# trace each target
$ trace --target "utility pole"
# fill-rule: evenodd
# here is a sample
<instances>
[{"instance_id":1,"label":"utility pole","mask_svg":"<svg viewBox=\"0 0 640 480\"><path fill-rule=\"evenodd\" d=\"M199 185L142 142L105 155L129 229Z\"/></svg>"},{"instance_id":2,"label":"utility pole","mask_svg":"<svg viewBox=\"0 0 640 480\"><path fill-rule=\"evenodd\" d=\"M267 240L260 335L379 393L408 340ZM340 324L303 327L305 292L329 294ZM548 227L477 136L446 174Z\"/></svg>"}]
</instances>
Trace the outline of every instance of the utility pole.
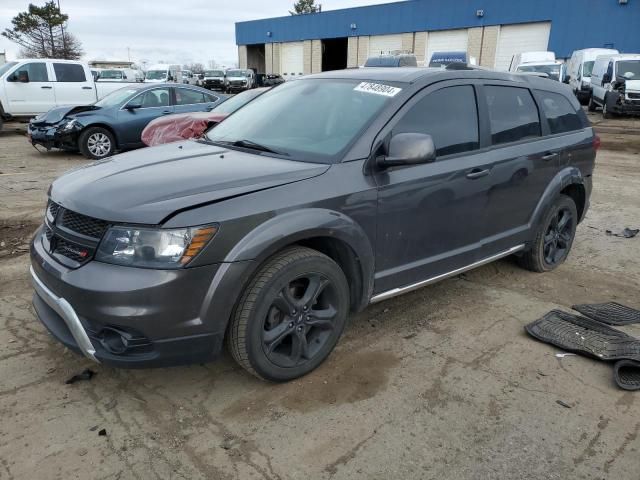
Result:
<instances>
[{"instance_id":1,"label":"utility pole","mask_svg":"<svg viewBox=\"0 0 640 480\"><path fill-rule=\"evenodd\" d=\"M64 30L64 26L62 23L61 28L62 40L63 46L63 50L66 57L67 51L66 44L66 40ZM60 13L61 13L60 0L57 0L57 5Z\"/></svg>"}]
</instances>

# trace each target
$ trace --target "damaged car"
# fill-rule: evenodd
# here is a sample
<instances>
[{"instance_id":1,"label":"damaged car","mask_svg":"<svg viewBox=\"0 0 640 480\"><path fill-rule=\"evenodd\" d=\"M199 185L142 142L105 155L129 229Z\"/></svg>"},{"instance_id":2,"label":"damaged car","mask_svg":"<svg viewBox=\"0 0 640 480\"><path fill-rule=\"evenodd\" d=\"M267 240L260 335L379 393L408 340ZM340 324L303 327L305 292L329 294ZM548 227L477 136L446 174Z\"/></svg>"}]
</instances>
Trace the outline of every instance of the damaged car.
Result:
<instances>
[{"instance_id":1,"label":"damaged car","mask_svg":"<svg viewBox=\"0 0 640 480\"><path fill-rule=\"evenodd\" d=\"M542 78L476 69L362 68L311 75L269 90L233 113L202 138L161 145L119 155L67 173L51 183L44 218L31 243L31 277L35 292L33 300L38 318L62 344L96 362L116 367L153 367L206 362L219 356L225 343L234 359L253 376L279 382L295 379L315 369L332 353L351 315L368 306L515 254L523 268L546 273L561 266L571 251L577 227L588 211L598 138L568 85Z\"/></svg>"},{"instance_id":2,"label":"damaged car","mask_svg":"<svg viewBox=\"0 0 640 480\"><path fill-rule=\"evenodd\" d=\"M602 114L604 118L610 118L615 115L640 115L640 54L618 54L598 56L594 63L591 81L592 95L588 107L590 111L595 111L597 107L602 107Z\"/></svg>"},{"instance_id":3,"label":"damaged car","mask_svg":"<svg viewBox=\"0 0 640 480\"><path fill-rule=\"evenodd\" d=\"M35 146L41 146L49 150L55 148L70 151L78 151L89 159L103 159L117 152L145 146L141 138L142 130L154 119L175 113L198 112L209 111L224 100L203 88L170 84L160 84L148 85L142 84L138 86L126 87L115 91L93 104L85 106L63 106L54 108L30 121L28 128L28 140Z\"/></svg>"}]
</instances>

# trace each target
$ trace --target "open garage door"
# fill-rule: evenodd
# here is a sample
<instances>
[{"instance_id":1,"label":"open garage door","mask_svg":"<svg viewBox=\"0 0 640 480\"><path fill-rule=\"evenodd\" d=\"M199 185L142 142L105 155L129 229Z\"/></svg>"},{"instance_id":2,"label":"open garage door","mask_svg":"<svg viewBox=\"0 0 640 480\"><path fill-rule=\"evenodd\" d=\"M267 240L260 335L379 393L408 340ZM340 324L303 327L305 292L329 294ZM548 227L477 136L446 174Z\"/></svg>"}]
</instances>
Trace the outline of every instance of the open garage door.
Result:
<instances>
[{"instance_id":1,"label":"open garage door","mask_svg":"<svg viewBox=\"0 0 640 480\"><path fill-rule=\"evenodd\" d=\"M290 42L281 44L281 71L284 79L287 80L296 78L303 75L304 67L304 51L303 42Z\"/></svg>"},{"instance_id":2,"label":"open garage door","mask_svg":"<svg viewBox=\"0 0 640 480\"><path fill-rule=\"evenodd\" d=\"M396 35L391 35L371 36L369 39L369 57L378 55L391 53L402 50L402 37L401 33Z\"/></svg>"},{"instance_id":3,"label":"open garage door","mask_svg":"<svg viewBox=\"0 0 640 480\"><path fill-rule=\"evenodd\" d=\"M495 69L504 71L508 70L513 56L518 53L533 51L547 51L551 25L550 21L515 25L505 25L500 27L496 56L496 62Z\"/></svg>"},{"instance_id":4,"label":"open garage door","mask_svg":"<svg viewBox=\"0 0 640 480\"><path fill-rule=\"evenodd\" d=\"M428 65L432 55L435 52L444 52L461 51L466 52L468 44L468 33L467 29L458 29L454 30L438 31L429 32L427 38L427 51L425 61L425 65Z\"/></svg>"}]
</instances>

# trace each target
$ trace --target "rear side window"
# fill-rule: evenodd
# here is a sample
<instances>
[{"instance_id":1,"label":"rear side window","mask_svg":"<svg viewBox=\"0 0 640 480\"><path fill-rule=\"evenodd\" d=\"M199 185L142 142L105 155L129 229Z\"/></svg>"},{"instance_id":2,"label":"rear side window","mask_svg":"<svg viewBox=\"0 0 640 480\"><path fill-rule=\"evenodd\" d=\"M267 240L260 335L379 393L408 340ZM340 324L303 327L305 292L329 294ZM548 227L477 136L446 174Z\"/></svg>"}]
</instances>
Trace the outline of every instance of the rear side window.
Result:
<instances>
[{"instance_id":1,"label":"rear side window","mask_svg":"<svg viewBox=\"0 0 640 480\"><path fill-rule=\"evenodd\" d=\"M53 64L57 82L85 82L86 80L84 69L81 65L77 64L55 63Z\"/></svg>"},{"instance_id":2,"label":"rear side window","mask_svg":"<svg viewBox=\"0 0 640 480\"><path fill-rule=\"evenodd\" d=\"M540 122L537 107L528 89L515 87L497 86L485 86L489 116L492 142L493 145L519 141L525 139L538 137L541 135Z\"/></svg>"},{"instance_id":3,"label":"rear side window","mask_svg":"<svg viewBox=\"0 0 640 480\"><path fill-rule=\"evenodd\" d=\"M436 155L440 156L471 151L479 148L478 116L474 88L468 85L443 88L428 94L409 110L393 129L393 134L404 133L425 133L432 136L436 150Z\"/></svg>"},{"instance_id":4,"label":"rear side window","mask_svg":"<svg viewBox=\"0 0 640 480\"><path fill-rule=\"evenodd\" d=\"M582 123L576 111L568 100L563 95L545 91L536 91L542 108L547 118L550 131L551 134L557 134L583 129Z\"/></svg>"},{"instance_id":5,"label":"rear side window","mask_svg":"<svg viewBox=\"0 0 640 480\"><path fill-rule=\"evenodd\" d=\"M176 88L176 105L189 105L194 104L203 103L207 101L203 93L193 90L181 88Z\"/></svg>"}]
</instances>

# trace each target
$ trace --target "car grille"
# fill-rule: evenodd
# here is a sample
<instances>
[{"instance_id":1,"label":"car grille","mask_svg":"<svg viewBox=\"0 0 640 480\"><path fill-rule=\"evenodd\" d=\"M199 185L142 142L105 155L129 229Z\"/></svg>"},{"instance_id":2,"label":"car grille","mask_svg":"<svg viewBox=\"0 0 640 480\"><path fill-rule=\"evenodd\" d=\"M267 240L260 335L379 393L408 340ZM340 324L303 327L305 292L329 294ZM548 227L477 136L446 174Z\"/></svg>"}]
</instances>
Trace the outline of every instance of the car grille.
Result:
<instances>
[{"instance_id":1,"label":"car grille","mask_svg":"<svg viewBox=\"0 0 640 480\"><path fill-rule=\"evenodd\" d=\"M640 100L640 93L635 93L629 93L627 94L630 99L636 99Z\"/></svg>"},{"instance_id":2,"label":"car grille","mask_svg":"<svg viewBox=\"0 0 640 480\"><path fill-rule=\"evenodd\" d=\"M244 81L240 80L236 81L230 81L229 84L233 86L242 86L246 83Z\"/></svg>"},{"instance_id":3,"label":"car grille","mask_svg":"<svg viewBox=\"0 0 640 480\"><path fill-rule=\"evenodd\" d=\"M58 224L63 227L74 232L99 240L104 233L107 227L107 222L93 218L65 209L62 214L62 217Z\"/></svg>"},{"instance_id":4,"label":"car grille","mask_svg":"<svg viewBox=\"0 0 640 480\"><path fill-rule=\"evenodd\" d=\"M93 256L98 244L108 227L108 222L81 214L65 208L49 200L47 207L47 212L42 242L47 251L56 259L69 267L76 268L89 261Z\"/></svg>"}]
</instances>

